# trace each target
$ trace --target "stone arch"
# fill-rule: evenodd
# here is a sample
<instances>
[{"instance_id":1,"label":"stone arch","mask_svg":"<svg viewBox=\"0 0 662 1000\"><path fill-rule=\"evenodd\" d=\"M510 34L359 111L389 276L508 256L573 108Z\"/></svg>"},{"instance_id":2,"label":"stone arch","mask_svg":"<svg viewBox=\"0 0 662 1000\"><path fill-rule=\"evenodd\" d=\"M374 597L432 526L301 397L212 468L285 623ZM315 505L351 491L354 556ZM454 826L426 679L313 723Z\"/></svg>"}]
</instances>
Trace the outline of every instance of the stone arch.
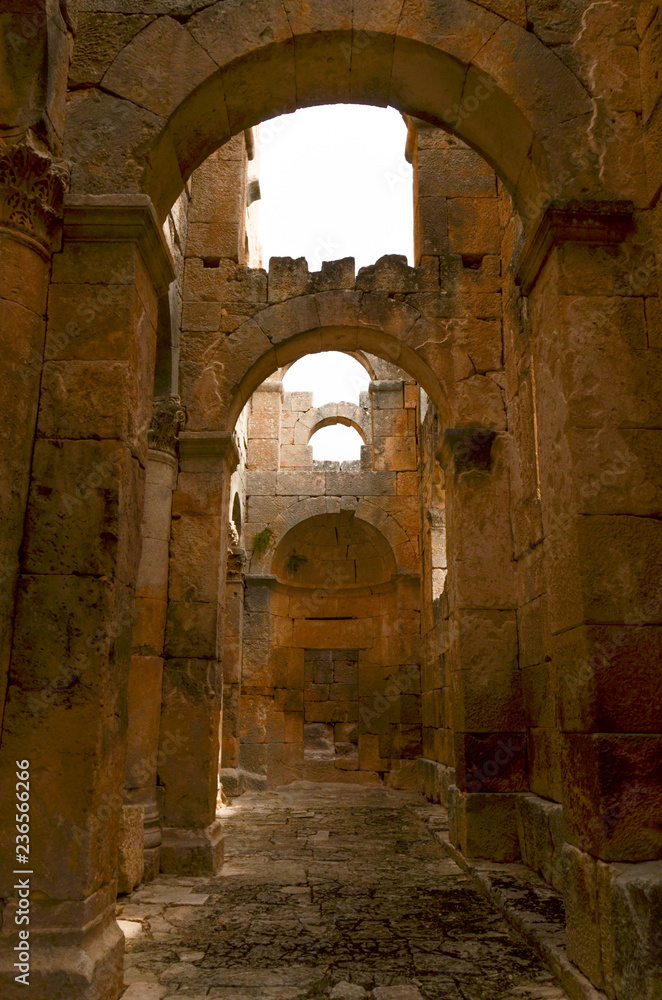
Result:
<instances>
[{"instance_id":1,"label":"stone arch","mask_svg":"<svg viewBox=\"0 0 662 1000\"><path fill-rule=\"evenodd\" d=\"M308 436L308 443L315 434L323 428L339 424L356 429L364 444L368 444L371 437L369 424L366 418L366 413L361 407L344 402L326 404L318 408L315 412Z\"/></svg>"},{"instance_id":2,"label":"stone arch","mask_svg":"<svg viewBox=\"0 0 662 1000\"><path fill-rule=\"evenodd\" d=\"M446 422L451 381L450 354L447 343L439 343L439 334L429 319L411 305L394 300L383 294L337 291L300 296L265 308L243 323L230 335L217 340L201 361L183 366L181 393L188 410L188 428L195 432L210 430L232 432L241 411L257 388L276 371L308 354L334 350L360 350L390 362L410 375L425 391L439 411L442 422Z\"/></svg>"},{"instance_id":3,"label":"stone arch","mask_svg":"<svg viewBox=\"0 0 662 1000\"><path fill-rule=\"evenodd\" d=\"M272 531L268 550L251 555L250 572L255 575L269 575L274 554L284 537L299 524L312 518L339 514L344 512L365 522L382 535L393 552L398 573L416 573L418 565L418 551L406 531L394 516L366 498L317 496L296 501L266 526Z\"/></svg>"},{"instance_id":4,"label":"stone arch","mask_svg":"<svg viewBox=\"0 0 662 1000\"><path fill-rule=\"evenodd\" d=\"M193 170L232 136L264 120L308 106L333 103L359 103L392 107L451 131L479 152L501 177L525 217L532 217L548 198L600 189L595 167L588 163L586 135L593 109L591 98L578 79L548 47L521 25L468 0L421 5L412 1L375 6L372 0L358 0L352 5L290 0L222 0L180 20L166 15L157 17L115 55L95 89L74 95L69 107L67 155L74 161L74 187L81 191L141 190L151 197L162 220Z\"/></svg>"},{"instance_id":5,"label":"stone arch","mask_svg":"<svg viewBox=\"0 0 662 1000\"><path fill-rule=\"evenodd\" d=\"M338 513L321 514L298 521L281 537L273 553L270 570L283 584L309 589L341 589L349 587L378 586L389 584L396 573L396 558L391 544L381 530L364 518L356 516L354 512L346 509ZM323 530L330 528L335 532L343 532L340 536L362 545L367 551L363 558L368 560L370 573L361 578L360 567L356 565L356 557L326 561L320 558L318 545L314 544L319 529ZM288 567L288 560L294 551L303 558L301 564L291 571Z\"/></svg>"}]
</instances>

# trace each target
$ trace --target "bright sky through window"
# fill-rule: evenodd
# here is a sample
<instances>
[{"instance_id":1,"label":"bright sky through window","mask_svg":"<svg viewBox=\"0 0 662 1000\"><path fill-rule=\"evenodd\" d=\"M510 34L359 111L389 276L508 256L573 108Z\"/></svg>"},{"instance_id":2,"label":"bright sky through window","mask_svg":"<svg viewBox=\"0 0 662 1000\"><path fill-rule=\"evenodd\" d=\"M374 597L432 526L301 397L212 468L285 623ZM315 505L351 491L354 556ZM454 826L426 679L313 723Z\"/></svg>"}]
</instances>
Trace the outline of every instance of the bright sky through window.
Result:
<instances>
[{"instance_id":1,"label":"bright sky through window","mask_svg":"<svg viewBox=\"0 0 662 1000\"><path fill-rule=\"evenodd\" d=\"M313 461L360 461L363 440L355 428L342 425L334 425L322 428L311 437L310 444L313 449Z\"/></svg>"},{"instance_id":2,"label":"bright sky through window","mask_svg":"<svg viewBox=\"0 0 662 1000\"><path fill-rule=\"evenodd\" d=\"M300 110L260 125L261 166L260 238L266 267L271 256L306 256L311 270L319 270L323 261L355 256L358 268L372 263L385 254L403 254L413 263L413 170L405 160L406 126L399 111L343 104Z\"/></svg>"},{"instance_id":3,"label":"bright sky through window","mask_svg":"<svg viewBox=\"0 0 662 1000\"><path fill-rule=\"evenodd\" d=\"M368 391L370 376L364 367L355 359L349 355L339 352L323 352L308 355L293 364L286 373L283 380L284 390L288 392L313 392L313 405L318 407L330 402L346 401L358 404L361 392Z\"/></svg>"},{"instance_id":4,"label":"bright sky through window","mask_svg":"<svg viewBox=\"0 0 662 1000\"><path fill-rule=\"evenodd\" d=\"M325 352L306 356L293 364L284 376L283 383L286 392L313 391L313 405L319 407L326 403L344 401L358 404L361 392L368 391L370 377L365 368L351 356L340 352ZM319 461L348 461L360 459L360 449L363 442L357 431L353 428L338 424L323 428L314 435L310 442L313 447L313 459Z\"/></svg>"}]
</instances>

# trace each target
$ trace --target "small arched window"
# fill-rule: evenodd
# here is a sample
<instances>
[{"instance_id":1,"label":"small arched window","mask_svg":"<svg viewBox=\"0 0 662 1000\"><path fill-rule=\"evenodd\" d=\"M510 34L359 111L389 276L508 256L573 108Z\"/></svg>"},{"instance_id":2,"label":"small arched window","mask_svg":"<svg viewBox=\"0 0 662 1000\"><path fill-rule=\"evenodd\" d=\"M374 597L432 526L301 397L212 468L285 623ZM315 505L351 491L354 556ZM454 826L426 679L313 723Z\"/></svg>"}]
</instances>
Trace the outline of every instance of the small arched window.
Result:
<instances>
[{"instance_id":1,"label":"small arched window","mask_svg":"<svg viewBox=\"0 0 662 1000\"><path fill-rule=\"evenodd\" d=\"M242 516L241 501L238 493L235 493L232 508L232 520L235 526L238 536L241 537L242 525Z\"/></svg>"}]
</instances>

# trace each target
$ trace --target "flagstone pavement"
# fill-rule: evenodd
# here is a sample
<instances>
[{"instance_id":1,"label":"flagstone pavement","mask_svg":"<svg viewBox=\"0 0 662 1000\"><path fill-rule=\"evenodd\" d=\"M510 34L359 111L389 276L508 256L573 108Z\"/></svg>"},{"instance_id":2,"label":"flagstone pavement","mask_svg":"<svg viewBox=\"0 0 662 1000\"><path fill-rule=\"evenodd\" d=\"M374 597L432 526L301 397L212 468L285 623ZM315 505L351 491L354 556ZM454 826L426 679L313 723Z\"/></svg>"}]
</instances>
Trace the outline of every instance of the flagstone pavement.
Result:
<instances>
[{"instance_id":1,"label":"flagstone pavement","mask_svg":"<svg viewBox=\"0 0 662 1000\"><path fill-rule=\"evenodd\" d=\"M444 823L445 812L416 794L377 787L299 783L270 792L247 793L221 811L226 833L226 861L218 876L193 878L162 876L118 903L118 919L127 939L125 1000L371 1000L567 1000L567 996L533 952L513 936L502 918L473 886L467 875L449 858L429 830Z\"/></svg>"}]
</instances>

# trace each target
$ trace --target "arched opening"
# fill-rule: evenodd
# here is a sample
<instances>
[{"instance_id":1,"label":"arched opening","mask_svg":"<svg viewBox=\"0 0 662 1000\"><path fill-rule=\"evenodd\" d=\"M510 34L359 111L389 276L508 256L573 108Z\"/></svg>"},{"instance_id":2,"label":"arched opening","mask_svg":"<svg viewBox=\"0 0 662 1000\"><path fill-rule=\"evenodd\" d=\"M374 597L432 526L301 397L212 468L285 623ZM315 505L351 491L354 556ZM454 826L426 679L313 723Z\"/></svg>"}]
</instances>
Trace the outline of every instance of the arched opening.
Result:
<instances>
[{"instance_id":1,"label":"arched opening","mask_svg":"<svg viewBox=\"0 0 662 1000\"><path fill-rule=\"evenodd\" d=\"M241 539L242 525L242 509L241 500L239 494L235 492L232 508L232 520L237 535L237 539Z\"/></svg>"}]
</instances>

